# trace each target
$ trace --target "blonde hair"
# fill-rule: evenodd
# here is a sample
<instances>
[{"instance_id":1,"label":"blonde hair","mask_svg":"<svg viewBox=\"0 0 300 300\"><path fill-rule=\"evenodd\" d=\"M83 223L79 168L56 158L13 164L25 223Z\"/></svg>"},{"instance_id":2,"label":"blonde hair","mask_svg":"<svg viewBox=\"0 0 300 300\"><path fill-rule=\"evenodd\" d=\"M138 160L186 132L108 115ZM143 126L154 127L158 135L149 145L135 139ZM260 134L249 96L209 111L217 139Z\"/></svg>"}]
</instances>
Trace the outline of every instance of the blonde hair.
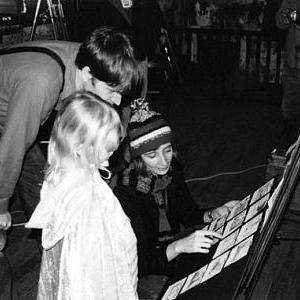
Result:
<instances>
[{"instance_id":1,"label":"blonde hair","mask_svg":"<svg viewBox=\"0 0 300 300\"><path fill-rule=\"evenodd\" d=\"M65 159L73 159L80 160L84 163L91 164L96 164L99 156L105 144L109 142L106 138L110 132L115 131L120 140L124 137L124 133L120 118L116 110L109 104L93 93L86 91L79 91L62 100L62 108L58 113L53 127L48 148L48 167L45 172L45 179L56 182L55 178L60 177L63 163ZM80 148L80 154L78 151Z\"/></svg>"}]
</instances>

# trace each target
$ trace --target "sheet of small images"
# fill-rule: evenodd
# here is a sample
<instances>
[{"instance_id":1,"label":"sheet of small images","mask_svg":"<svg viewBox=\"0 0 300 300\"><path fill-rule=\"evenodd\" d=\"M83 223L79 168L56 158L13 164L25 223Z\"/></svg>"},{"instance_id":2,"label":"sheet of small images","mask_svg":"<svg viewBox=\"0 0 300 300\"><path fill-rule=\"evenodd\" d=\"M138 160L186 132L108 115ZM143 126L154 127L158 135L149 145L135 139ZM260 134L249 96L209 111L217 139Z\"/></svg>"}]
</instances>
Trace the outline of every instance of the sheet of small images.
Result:
<instances>
[{"instance_id":1,"label":"sheet of small images","mask_svg":"<svg viewBox=\"0 0 300 300\"><path fill-rule=\"evenodd\" d=\"M186 278L184 278L180 280L169 286L162 298L162 300L171 300L176 299L186 280Z\"/></svg>"},{"instance_id":2,"label":"sheet of small images","mask_svg":"<svg viewBox=\"0 0 300 300\"><path fill-rule=\"evenodd\" d=\"M252 244L255 236L262 224L264 218L264 214L268 206L268 201L272 194L272 190L274 183L274 177L251 194L242 199L237 205L232 208L230 214L226 217L220 218L214 221L203 229L213 230L223 235L222 240L215 240L215 243L218 243L215 253L210 263L202 267L181 280L176 282L169 287L162 299L167 300L176 299L177 296L208 280L219 273L225 268L241 259L247 255Z\"/></svg>"}]
</instances>

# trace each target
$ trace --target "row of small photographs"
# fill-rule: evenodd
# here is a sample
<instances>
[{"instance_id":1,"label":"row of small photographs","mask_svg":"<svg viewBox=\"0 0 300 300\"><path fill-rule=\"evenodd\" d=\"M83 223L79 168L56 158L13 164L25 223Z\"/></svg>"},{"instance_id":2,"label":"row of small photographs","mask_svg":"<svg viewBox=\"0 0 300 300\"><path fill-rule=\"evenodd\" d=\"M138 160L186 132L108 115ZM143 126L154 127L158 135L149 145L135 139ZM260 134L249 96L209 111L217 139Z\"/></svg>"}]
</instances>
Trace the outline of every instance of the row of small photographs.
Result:
<instances>
[{"instance_id":1,"label":"row of small photographs","mask_svg":"<svg viewBox=\"0 0 300 300\"><path fill-rule=\"evenodd\" d=\"M229 251L227 251L221 255L214 259L208 264L202 267L198 270L192 273L186 277L180 280L169 286L167 290L161 300L172 300L177 298L179 294L182 294L218 274L226 267L239 260L247 255L253 241L253 235L247 238L238 244L233 248Z\"/></svg>"},{"instance_id":2,"label":"row of small photographs","mask_svg":"<svg viewBox=\"0 0 300 300\"><path fill-rule=\"evenodd\" d=\"M247 210L247 206L243 211L238 211L240 212L228 221L226 216L220 218L215 220L210 224L201 229L205 230L209 230L214 231L222 235L223 239L220 243L228 236L230 235L238 229L243 226L243 224L247 222L263 211L270 197L269 193L251 205ZM220 241L218 238L214 238L213 245ZM244 203L250 198L248 196L241 201Z\"/></svg>"},{"instance_id":3,"label":"row of small photographs","mask_svg":"<svg viewBox=\"0 0 300 300\"><path fill-rule=\"evenodd\" d=\"M251 198L251 194L247 196L231 209L231 211L229 215L215 220L208 226L203 229L213 230L226 236L240 226L244 220L246 221L250 219L262 210L265 206L270 197L270 192L274 182L274 178L273 178L257 190L252 194L257 196ZM225 232L223 232L222 228L227 221L228 225ZM249 206L249 210L246 217L246 210ZM264 195L260 197L257 195Z\"/></svg>"},{"instance_id":4,"label":"row of small photographs","mask_svg":"<svg viewBox=\"0 0 300 300\"><path fill-rule=\"evenodd\" d=\"M224 265L227 266L247 255L249 249L252 243L254 234L257 230L263 216L262 211L265 207L270 197L275 178L272 178L253 193L251 198L251 194L242 199L237 205L232 208L229 215L215 220L209 225L205 226L202 230L213 230L223 235L223 238L220 242L215 252L213 259L210 264L203 267L195 272L169 286L162 299L163 300L169 300L176 299L179 293L182 293L203 282L217 274L221 271ZM215 239L215 243L219 242L219 239ZM245 220L244 226L242 225Z\"/></svg>"},{"instance_id":5,"label":"row of small photographs","mask_svg":"<svg viewBox=\"0 0 300 300\"><path fill-rule=\"evenodd\" d=\"M170 286L164 295L163 300L167 300L176 299L179 293L182 293L220 273L224 265L227 266L246 256L252 243L254 234L256 233L263 217L263 213L261 213L256 216L237 229L220 241L220 242L215 252L213 259L210 264L207 265L198 270L187 277L177 282ZM243 220L240 216L238 220ZM241 214L237 216L243 215Z\"/></svg>"},{"instance_id":6,"label":"row of small photographs","mask_svg":"<svg viewBox=\"0 0 300 300\"><path fill-rule=\"evenodd\" d=\"M271 179L259 188L254 192L252 197L251 200L251 204L255 202L262 197L267 194L271 192L275 181L275 177L274 177Z\"/></svg>"},{"instance_id":7,"label":"row of small photographs","mask_svg":"<svg viewBox=\"0 0 300 300\"><path fill-rule=\"evenodd\" d=\"M275 178L273 178L256 190L253 194L252 198L251 199L251 195L246 196L245 198L240 201L237 205L233 207L230 213L227 218L227 220L229 220L233 218L241 212L246 209L248 205L250 206L259 200L263 198L266 199L265 197L271 193Z\"/></svg>"},{"instance_id":8,"label":"row of small photographs","mask_svg":"<svg viewBox=\"0 0 300 300\"><path fill-rule=\"evenodd\" d=\"M207 230L205 229L209 230L214 231L222 235L223 235L223 239L224 239L238 229L243 226L243 224L247 222L262 212L266 206L267 203L270 196L270 194L267 194L256 202L247 208L246 208L238 214L233 218L231 218L228 222L226 216L213 221L213 222L202 229ZM220 240L216 238L215 239L214 243L216 243Z\"/></svg>"},{"instance_id":9,"label":"row of small photographs","mask_svg":"<svg viewBox=\"0 0 300 300\"><path fill-rule=\"evenodd\" d=\"M214 258L218 257L220 255L225 252L251 235L252 235L257 232L258 229L260 224L263 217L263 213L261 213L256 216L245 223L240 227L228 235L220 241L214 254Z\"/></svg>"},{"instance_id":10,"label":"row of small photographs","mask_svg":"<svg viewBox=\"0 0 300 300\"><path fill-rule=\"evenodd\" d=\"M251 205L246 209L241 212L233 218L227 222L223 232L223 237L225 237L238 228L244 223L256 216L256 215L260 213L266 208L268 201L270 197L270 194L268 194Z\"/></svg>"}]
</instances>

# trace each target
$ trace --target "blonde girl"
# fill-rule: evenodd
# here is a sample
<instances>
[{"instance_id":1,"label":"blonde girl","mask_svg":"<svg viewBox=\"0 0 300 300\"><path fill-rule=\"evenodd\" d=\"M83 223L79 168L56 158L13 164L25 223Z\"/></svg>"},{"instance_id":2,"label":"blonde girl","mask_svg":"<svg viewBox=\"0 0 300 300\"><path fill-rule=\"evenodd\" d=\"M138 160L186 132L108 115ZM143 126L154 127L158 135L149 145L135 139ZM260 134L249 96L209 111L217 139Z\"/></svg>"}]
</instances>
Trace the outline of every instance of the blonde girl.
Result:
<instances>
[{"instance_id":1,"label":"blonde girl","mask_svg":"<svg viewBox=\"0 0 300 300\"><path fill-rule=\"evenodd\" d=\"M27 225L28 228L41 228L43 252L38 291L38 299L90 299L137 299L136 287L137 281L137 266L136 239L129 222L118 201L109 187L99 174L98 168L103 169L112 153L118 148L119 143L123 136L123 129L118 114L112 106L90 92L81 91L72 95L63 101L63 106L56 118L48 147L48 165L41 193L41 200Z\"/></svg>"}]
</instances>

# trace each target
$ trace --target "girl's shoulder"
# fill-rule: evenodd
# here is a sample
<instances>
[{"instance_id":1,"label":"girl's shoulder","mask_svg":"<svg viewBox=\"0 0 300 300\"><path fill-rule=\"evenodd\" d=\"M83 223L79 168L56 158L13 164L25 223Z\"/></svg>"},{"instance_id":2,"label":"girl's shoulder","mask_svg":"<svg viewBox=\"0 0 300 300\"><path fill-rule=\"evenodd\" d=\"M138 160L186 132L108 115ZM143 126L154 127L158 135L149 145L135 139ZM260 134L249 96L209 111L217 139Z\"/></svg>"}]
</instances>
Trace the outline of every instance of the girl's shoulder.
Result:
<instances>
[{"instance_id":1,"label":"girl's shoulder","mask_svg":"<svg viewBox=\"0 0 300 300\"><path fill-rule=\"evenodd\" d=\"M43 184L43 190L45 190L49 193L54 194L61 197L66 194L72 192L78 192L82 190L89 190L89 188L93 183L93 177L90 175L79 169L71 172L67 172L61 176L57 179L54 180L54 184L52 178L49 178L49 180L45 180Z\"/></svg>"}]
</instances>

